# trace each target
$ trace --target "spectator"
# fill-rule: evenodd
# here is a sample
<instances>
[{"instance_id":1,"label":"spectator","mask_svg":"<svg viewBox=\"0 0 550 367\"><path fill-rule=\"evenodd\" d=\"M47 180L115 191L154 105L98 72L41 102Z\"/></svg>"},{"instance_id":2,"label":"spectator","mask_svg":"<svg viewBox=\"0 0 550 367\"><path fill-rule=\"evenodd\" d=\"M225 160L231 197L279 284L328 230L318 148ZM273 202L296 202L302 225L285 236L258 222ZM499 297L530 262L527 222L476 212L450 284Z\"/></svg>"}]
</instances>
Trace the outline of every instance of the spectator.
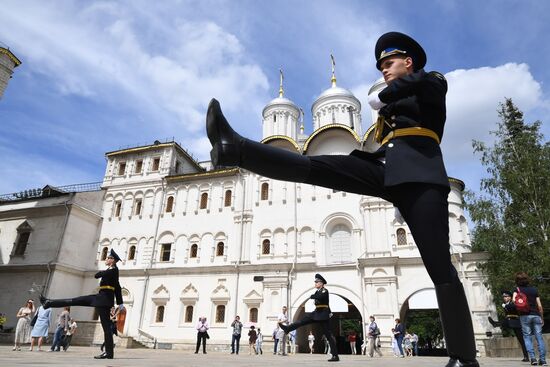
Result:
<instances>
[{"instance_id":1,"label":"spectator","mask_svg":"<svg viewBox=\"0 0 550 367\"><path fill-rule=\"evenodd\" d=\"M31 336L31 328L30 324L32 317L32 315L35 311L35 307L33 301L29 299L24 306L20 308L16 316L18 320L15 333L15 339L14 344L13 351L20 351L21 349L20 345L24 343L29 343Z\"/></svg>"},{"instance_id":2,"label":"spectator","mask_svg":"<svg viewBox=\"0 0 550 367\"><path fill-rule=\"evenodd\" d=\"M31 345L29 350L33 351L35 340L38 339L37 344L37 350L42 351L41 347L43 342L43 338L47 337L50 324L51 314L51 309L45 310L41 305L37 312L38 316L34 325L31 332Z\"/></svg>"},{"instance_id":3,"label":"spectator","mask_svg":"<svg viewBox=\"0 0 550 367\"><path fill-rule=\"evenodd\" d=\"M399 355L400 357L404 357L404 355L402 345L404 337L405 331L404 327L399 318L395 319L396 324L393 330L393 332L399 351Z\"/></svg>"},{"instance_id":4,"label":"spectator","mask_svg":"<svg viewBox=\"0 0 550 367\"><path fill-rule=\"evenodd\" d=\"M350 346L351 350L351 354L354 355L356 354L356 343L357 337L355 332L353 331L349 333L347 340Z\"/></svg>"},{"instance_id":5,"label":"spectator","mask_svg":"<svg viewBox=\"0 0 550 367\"><path fill-rule=\"evenodd\" d=\"M203 354L206 354L206 341L209 337L208 333L209 325L206 317L199 317L199 320L196 327L197 333L197 337L195 354L197 354L199 350L201 342L202 341L203 350Z\"/></svg>"},{"instance_id":6,"label":"spectator","mask_svg":"<svg viewBox=\"0 0 550 367\"><path fill-rule=\"evenodd\" d=\"M239 348L242 329L242 324L240 321L240 317L237 315L231 325L233 329L232 336L231 348L232 350L231 354L239 354Z\"/></svg>"},{"instance_id":7,"label":"spectator","mask_svg":"<svg viewBox=\"0 0 550 367\"><path fill-rule=\"evenodd\" d=\"M292 354L294 355L296 352L296 330L292 330L288 335L289 335L289 337L291 353Z\"/></svg>"},{"instance_id":8,"label":"spectator","mask_svg":"<svg viewBox=\"0 0 550 367\"><path fill-rule=\"evenodd\" d=\"M325 335L322 336L322 340L323 342L325 347L324 349L324 353L327 354L331 354L330 342L328 340Z\"/></svg>"},{"instance_id":9,"label":"spectator","mask_svg":"<svg viewBox=\"0 0 550 367\"><path fill-rule=\"evenodd\" d=\"M279 328L280 327L276 326L272 334L272 339L274 342L274 349L273 354L275 355L277 354L279 339Z\"/></svg>"},{"instance_id":10,"label":"spectator","mask_svg":"<svg viewBox=\"0 0 550 367\"><path fill-rule=\"evenodd\" d=\"M72 340L73 335L75 334L78 326L77 325L76 321L72 318L71 318L69 323L67 333L66 331L63 349L66 352L68 349Z\"/></svg>"},{"instance_id":11,"label":"spectator","mask_svg":"<svg viewBox=\"0 0 550 367\"><path fill-rule=\"evenodd\" d=\"M6 321L6 317L4 313L0 313L0 331L3 332L4 330L4 325Z\"/></svg>"},{"instance_id":12,"label":"spectator","mask_svg":"<svg viewBox=\"0 0 550 367\"><path fill-rule=\"evenodd\" d=\"M375 317L371 315L369 318L370 321L367 332L368 346L368 353L369 357L373 357L375 351L381 358L382 354L378 345L378 339L380 334L380 330L377 325L375 321Z\"/></svg>"},{"instance_id":13,"label":"spectator","mask_svg":"<svg viewBox=\"0 0 550 367\"><path fill-rule=\"evenodd\" d=\"M520 315L520 321L526 348L532 365L536 365L537 361L535 357L533 342L531 336L534 335L537 341L539 356L538 365L546 366L546 350L545 343L542 336L542 327L544 324L543 313L544 311L540 299L537 288L529 286L530 280L528 276L525 272L518 272L515 279L517 288L513 295L514 302L518 296L518 292L525 294L529 305L529 309L528 313Z\"/></svg>"},{"instance_id":14,"label":"spectator","mask_svg":"<svg viewBox=\"0 0 550 367\"><path fill-rule=\"evenodd\" d=\"M410 333L406 332L406 333L403 340L403 346L405 354L405 356L410 357L412 357L413 353L412 348L412 341L411 339L412 337Z\"/></svg>"},{"instance_id":15,"label":"spectator","mask_svg":"<svg viewBox=\"0 0 550 367\"><path fill-rule=\"evenodd\" d=\"M310 352L310 354L313 354L314 350L314 345L315 337L312 330L309 334L308 337L308 341Z\"/></svg>"},{"instance_id":16,"label":"spectator","mask_svg":"<svg viewBox=\"0 0 550 367\"><path fill-rule=\"evenodd\" d=\"M417 334L413 332L411 335L411 339L412 347L414 352L414 356L418 356L418 340L419 338Z\"/></svg>"},{"instance_id":17,"label":"spectator","mask_svg":"<svg viewBox=\"0 0 550 367\"><path fill-rule=\"evenodd\" d=\"M257 333L254 326L250 326L250 329L248 333L249 339L249 355L253 355L252 354L254 350L254 354L257 354L255 347L257 339Z\"/></svg>"},{"instance_id":18,"label":"spectator","mask_svg":"<svg viewBox=\"0 0 550 367\"><path fill-rule=\"evenodd\" d=\"M263 335L260 328L259 327L257 331L256 348L256 354L263 354L262 346L263 342Z\"/></svg>"},{"instance_id":19,"label":"spectator","mask_svg":"<svg viewBox=\"0 0 550 367\"><path fill-rule=\"evenodd\" d=\"M62 338L67 331L70 320L70 307L66 306L58 317L56 330L54 334L54 339L50 351L53 352L55 351L59 353L62 342Z\"/></svg>"},{"instance_id":20,"label":"spectator","mask_svg":"<svg viewBox=\"0 0 550 367\"><path fill-rule=\"evenodd\" d=\"M286 356L287 354L287 336L284 330L280 329L279 332L279 354ZM282 311L278 316L278 325L288 325L287 307L283 305L282 309Z\"/></svg>"},{"instance_id":21,"label":"spectator","mask_svg":"<svg viewBox=\"0 0 550 367\"><path fill-rule=\"evenodd\" d=\"M523 358L522 362L529 362L530 360L529 355L526 348L521 325L520 320L520 316L514 303L512 300L512 292L507 291L503 291L502 295L503 299L502 307L504 308L505 314L505 320L497 322L493 320L490 316L488 317L489 321L493 327L500 327L503 329L512 329L522 349L523 354Z\"/></svg>"}]
</instances>

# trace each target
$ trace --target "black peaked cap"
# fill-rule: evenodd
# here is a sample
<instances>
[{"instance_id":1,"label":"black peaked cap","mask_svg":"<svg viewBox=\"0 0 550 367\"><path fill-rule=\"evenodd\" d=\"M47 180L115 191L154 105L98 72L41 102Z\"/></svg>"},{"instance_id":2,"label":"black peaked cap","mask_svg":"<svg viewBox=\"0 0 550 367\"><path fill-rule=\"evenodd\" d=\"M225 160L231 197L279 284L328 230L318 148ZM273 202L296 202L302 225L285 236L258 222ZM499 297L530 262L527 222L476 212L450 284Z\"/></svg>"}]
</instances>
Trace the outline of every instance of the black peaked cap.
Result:
<instances>
[{"instance_id":1,"label":"black peaked cap","mask_svg":"<svg viewBox=\"0 0 550 367\"><path fill-rule=\"evenodd\" d=\"M410 56L413 60L414 70L422 69L425 66L427 59L426 53L420 44L408 35L398 32L389 32L382 35L378 40L375 47L375 52L376 66L380 71L380 63L386 58L398 54L402 54L406 56ZM394 51L391 49L403 51L405 53Z\"/></svg>"}]
</instances>

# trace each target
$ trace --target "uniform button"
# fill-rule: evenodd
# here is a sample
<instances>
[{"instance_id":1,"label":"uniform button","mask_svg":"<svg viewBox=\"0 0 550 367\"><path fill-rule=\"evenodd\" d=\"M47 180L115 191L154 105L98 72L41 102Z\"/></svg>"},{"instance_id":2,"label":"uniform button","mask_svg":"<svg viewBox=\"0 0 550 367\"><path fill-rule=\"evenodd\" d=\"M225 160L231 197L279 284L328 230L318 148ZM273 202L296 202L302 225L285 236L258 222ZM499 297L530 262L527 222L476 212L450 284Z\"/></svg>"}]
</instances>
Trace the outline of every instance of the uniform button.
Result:
<instances>
[{"instance_id":1,"label":"uniform button","mask_svg":"<svg viewBox=\"0 0 550 367\"><path fill-rule=\"evenodd\" d=\"M396 123L392 123L391 126L392 127L396 127Z\"/></svg>"},{"instance_id":2,"label":"uniform button","mask_svg":"<svg viewBox=\"0 0 550 367\"><path fill-rule=\"evenodd\" d=\"M391 148L395 145L393 143L389 143L388 146L390 148Z\"/></svg>"},{"instance_id":3,"label":"uniform button","mask_svg":"<svg viewBox=\"0 0 550 367\"><path fill-rule=\"evenodd\" d=\"M393 120L395 120L396 116L394 115L392 115L391 118Z\"/></svg>"}]
</instances>

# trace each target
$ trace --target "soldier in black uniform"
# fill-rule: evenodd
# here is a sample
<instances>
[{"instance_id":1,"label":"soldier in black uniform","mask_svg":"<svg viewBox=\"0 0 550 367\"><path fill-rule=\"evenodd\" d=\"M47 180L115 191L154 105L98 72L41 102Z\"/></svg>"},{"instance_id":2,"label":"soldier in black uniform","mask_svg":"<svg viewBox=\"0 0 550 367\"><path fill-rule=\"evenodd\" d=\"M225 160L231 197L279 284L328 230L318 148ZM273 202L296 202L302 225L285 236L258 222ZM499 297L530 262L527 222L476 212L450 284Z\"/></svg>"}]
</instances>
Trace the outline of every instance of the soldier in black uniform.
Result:
<instances>
[{"instance_id":1,"label":"soldier in black uniform","mask_svg":"<svg viewBox=\"0 0 550 367\"><path fill-rule=\"evenodd\" d=\"M328 361L332 362L339 361L338 351L336 345L335 340L332 334L330 324L331 311L329 305L329 291L323 286L326 284L326 280L319 274L315 274L315 288L317 288L316 292L309 297L313 299L315 304L315 310L310 313L306 313L306 316L299 321L289 325L279 324L280 328L286 333L308 324L315 323L320 323L323 329L323 333L329 342L332 356Z\"/></svg>"},{"instance_id":2,"label":"soldier in black uniform","mask_svg":"<svg viewBox=\"0 0 550 367\"><path fill-rule=\"evenodd\" d=\"M508 291L503 291L502 296L503 300L502 308L503 306L505 314L505 319L501 321L494 321L491 317L487 318L493 327L500 327L503 329L512 329L522 349L523 354L524 358L523 358L522 362L528 362L530 361L523 336L522 329L519 317L519 313L516 308L515 304L512 300L512 292Z\"/></svg>"},{"instance_id":3,"label":"soldier in black uniform","mask_svg":"<svg viewBox=\"0 0 550 367\"><path fill-rule=\"evenodd\" d=\"M371 97L369 102L379 113L375 134L376 140L382 145L374 154L356 150L349 155L338 155L306 156L252 141L241 136L232 129L222 114L218 101L214 99L209 104L206 122L208 136L212 145L211 158L214 166L238 166L264 176L280 180L306 183L359 194L379 197L391 202L397 207L410 228L429 275L434 283L448 352L450 359L445 367L478 367L472 321L464 290L449 256L449 234L448 195L450 188L439 145L442 138L446 116L445 96L447 91L447 82L439 72L425 72L426 54L420 45L409 36L396 32L390 32L380 36L375 48L376 67L382 72L387 85L379 94Z\"/></svg>"},{"instance_id":4,"label":"soldier in black uniform","mask_svg":"<svg viewBox=\"0 0 550 367\"><path fill-rule=\"evenodd\" d=\"M119 307L124 308L120 284L119 283L119 271L116 264L121 259L112 248L107 257L105 263L109 269L95 273L95 278L101 278L98 294L89 295L66 299L47 299L41 295L40 300L45 310L51 307L80 306L95 307L100 319L104 334L105 348L105 352L95 357L97 359L113 359L114 354L113 349L113 341L112 322L110 316L110 310L114 305L114 298L116 298L116 302Z\"/></svg>"}]
</instances>

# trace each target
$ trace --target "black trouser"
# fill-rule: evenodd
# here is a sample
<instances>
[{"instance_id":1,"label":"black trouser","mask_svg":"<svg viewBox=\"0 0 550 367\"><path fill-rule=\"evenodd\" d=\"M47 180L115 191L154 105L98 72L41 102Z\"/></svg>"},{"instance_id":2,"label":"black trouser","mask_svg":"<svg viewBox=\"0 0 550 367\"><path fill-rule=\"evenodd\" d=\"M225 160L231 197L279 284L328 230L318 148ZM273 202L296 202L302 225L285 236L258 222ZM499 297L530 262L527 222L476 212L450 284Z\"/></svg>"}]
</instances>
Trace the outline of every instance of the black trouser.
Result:
<instances>
[{"instance_id":1,"label":"black trouser","mask_svg":"<svg viewBox=\"0 0 550 367\"><path fill-rule=\"evenodd\" d=\"M398 208L410 229L423 261L431 279L435 285L454 282L458 280L456 270L452 264L449 249L449 239L448 188L443 186L423 183L407 183L390 187L384 187L385 164L377 161L366 160L355 156L334 155L336 156L316 156L310 157L311 167L306 183L359 194L379 197L391 202Z\"/></svg>"},{"instance_id":2,"label":"black trouser","mask_svg":"<svg viewBox=\"0 0 550 367\"><path fill-rule=\"evenodd\" d=\"M88 295L86 296L82 296L70 299L54 299L50 300L51 307L79 306L90 307L95 307L96 311L100 318L101 325L104 332L105 352L107 356L113 356L113 341L112 322L110 318L110 310L112 306L107 306L97 307L99 295Z\"/></svg>"},{"instance_id":3,"label":"black trouser","mask_svg":"<svg viewBox=\"0 0 550 367\"><path fill-rule=\"evenodd\" d=\"M326 320L315 320L310 314L306 314L306 316L297 322L293 323L288 326L288 331L291 331L308 324L317 323L321 324L323 331L324 335L329 342L331 350L331 354L334 356L338 356L338 351L336 345L334 336L332 334L330 326L330 319Z\"/></svg>"},{"instance_id":4,"label":"black trouser","mask_svg":"<svg viewBox=\"0 0 550 367\"><path fill-rule=\"evenodd\" d=\"M200 332L200 330L197 334L196 350L195 353L198 353L201 342L202 340L203 352L204 353L206 353L206 338L207 332Z\"/></svg>"}]
</instances>

